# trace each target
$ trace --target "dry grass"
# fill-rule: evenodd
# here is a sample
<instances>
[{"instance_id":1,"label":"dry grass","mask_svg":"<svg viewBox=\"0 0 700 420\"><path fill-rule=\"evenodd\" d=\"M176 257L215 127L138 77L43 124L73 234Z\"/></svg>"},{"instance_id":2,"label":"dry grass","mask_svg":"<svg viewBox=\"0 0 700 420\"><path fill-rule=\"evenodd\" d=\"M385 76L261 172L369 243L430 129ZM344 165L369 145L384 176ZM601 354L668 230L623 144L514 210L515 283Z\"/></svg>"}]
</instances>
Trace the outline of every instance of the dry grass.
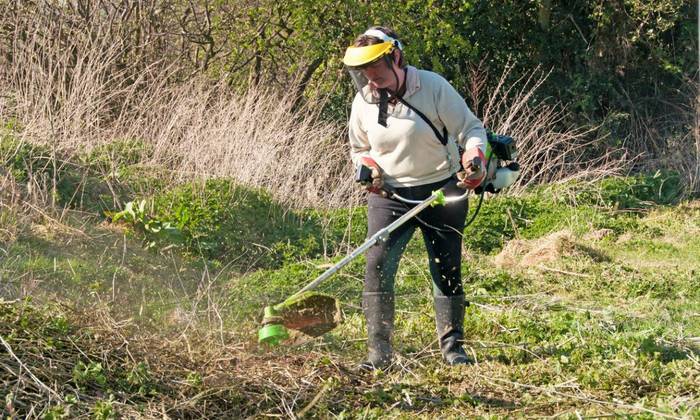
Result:
<instances>
[{"instance_id":1,"label":"dry grass","mask_svg":"<svg viewBox=\"0 0 700 420\"><path fill-rule=\"evenodd\" d=\"M596 136L597 127L571 127L564 129L559 128L566 115L566 107L560 103L535 102L535 94L550 74L538 68L514 82L508 81L515 64L510 64L504 68L497 84L493 89L487 89L485 82L487 78L486 61L479 65L471 69L473 83L470 90L471 100L475 107L483 109L482 121L496 133L509 135L516 139L519 154L518 159L522 169L521 176L514 186L509 189L512 193L521 193L526 186L573 180L595 181L607 176L616 175L626 172L632 160L619 149L598 150L602 139Z\"/></svg>"},{"instance_id":2,"label":"dry grass","mask_svg":"<svg viewBox=\"0 0 700 420\"><path fill-rule=\"evenodd\" d=\"M523 344L474 340L466 343L482 352L489 348L523 348L539 359L518 367L514 378L514 366L486 357L473 366L462 368L437 367L423 365L437 356L433 350L397 359L393 371L376 375L356 373L349 367L351 362L321 349L289 354L255 352L249 344L195 334L166 337L142 331L128 320L117 321L98 305L85 312L66 307L47 311L17 302L0 302L0 314L6 322L0 324L0 364L0 392L4 405L0 412L11 417L44 418L49 414L67 414L71 417L97 417L100 409L106 418L224 418L267 417L300 418L305 415L330 417L342 410L351 416L378 415L394 418L447 416L454 417L490 416L627 415L644 413L667 418L680 418L621 398L611 399L608 391L591 389L575 377L556 383L538 384L548 361L537 354L543 350ZM514 296L510 306L523 306L530 311L563 310L563 302L540 296ZM694 404L693 395L683 395L672 401L676 408ZM98 369L83 377L81 364ZM32 326L12 335L8 334L16 325ZM635 385L618 383L618 388Z\"/></svg>"},{"instance_id":3,"label":"dry grass","mask_svg":"<svg viewBox=\"0 0 700 420\"><path fill-rule=\"evenodd\" d=\"M225 84L210 86L202 82L194 81L170 90L147 107L148 111L131 128L126 136L147 139L153 144L153 159L155 163L165 164L182 178L201 177L229 177L245 185L264 188L282 202L295 207L338 207L350 205L357 195L343 130L335 124L323 122L318 118L323 103L307 103L300 109L294 110L295 99L292 94L279 95L262 88L251 88L242 96L228 93Z\"/></svg>"},{"instance_id":4,"label":"dry grass","mask_svg":"<svg viewBox=\"0 0 700 420\"><path fill-rule=\"evenodd\" d=\"M700 78L700 73L693 79L688 79L687 82L688 89L683 91L685 100L680 104L680 114L683 122L683 126L688 129L680 137L677 143L670 143L669 149L675 151L670 159L663 163L678 171L686 182L686 195L700 194ZM670 125L674 125L675 121L671 121Z\"/></svg>"},{"instance_id":5,"label":"dry grass","mask_svg":"<svg viewBox=\"0 0 700 420\"><path fill-rule=\"evenodd\" d=\"M256 85L243 92L236 92L227 85L194 78L174 83L178 68L173 64L155 63L146 69L121 66L125 46L107 39L77 39L69 51L37 27L28 24L26 37L16 36L12 45L13 61L0 74L1 88L8 94L0 99L0 118L4 120L15 118L21 123L16 134L22 141L49 146L54 164L59 169L71 162L76 154L116 140L131 139L143 143L147 152L140 164L155 171L166 171L175 183L196 178L229 177L245 185L267 189L281 202L291 207L342 207L357 204L360 194L353 181L344 127L318 118L323 102L308 102L298 108L293 85L285 92L277 92ZM547 77L538 71L512 85L505 84L512 68L507 66L496 89L488 94L482 119L498 132L513 135L518 141L523 171L516 192L529 185L575 178L596 178L621 171L626 161L610 153L589 159L587 152L594 144L592 129L573 128L560 133L555 128L566 112L561 108L532 103L533 95Z\"/></svg>"},{"instance_id":6,"label":"dry grass","mask_svg":"<svg viewBox=\"0 0 700 420\"><path fill-rule=\"evenodd\" d=\"M508 269L519 268L542 267L542 264L558 261L564 257L586 257L596 261L604 261L608 258L601 252L589 246L583 244L568 231L558 231L537 240L529 240L515 239L507 242L500 253L494 259L494 263L499 267Z\"/></svg>"},{"instance_id":7,"label":"dry grass","mask_svg":"<svg viewBox=\"0 0 700 420\"><path fill-rule=\"evenodd\" d=\"M3 243L13 238L18 224L16 220L14 220L14 211L17 207L17 191L18 187L14 178L10 174L0 173L0 243Z\"/></svg>"},{"instance_id":8,"label":"dry grass","mask_svg":"<svg viewBox=\"0 0 700 420\"><path fill-rule=\"evenodd\" d=\"M6 121L15 118L20 122L18 136L24 141L51 146L54 165L59 168L68 164L74 154L120 139L135 139L143 142L150 150L142 165L168 171L174 181L203 177L230 177L246 185L268 189L282 202L292 207L340 207L356 204L359 194L353 183L344 128L340 125L321 121L318 117L324 102L307 103L298 109L294 83L281 93L257 85L243 92L224 84L185 76L191 70L169 56L161 61L134 56L134 66L126 59L139 51L152 51L157 43L135 46L125 37L113 36L100 20L78 22L66 33L65 23L52 20L49 7L33 21L8 15L6 46L12 59L3 61L0 71L0 119ZM572 179L598 179L608 175L625 173L635 158L617 149L601 148L595 127L558 128L566 114L565 106L534 101L535 94L547 78L548 73L538 68L513 83L509 82L514 65L505 67L495 88L487 91L485 65L472 68L471 102L476 109L483 109L482 120L497 132L511 135L518 140L522 176L511 192L518 193L528 186ZM692 191L698 191L700 136L696 128L666 148L685 152L672 155L667 164L683 173ZM691 79L687 102L680 111L691 127L697 127L697 81ZM659 133L648 129L651 120L642 118L636 126L646 134L637 141L658 144ZM105 5L87 10L94 15Z\"/></svg>"},{"instance_id":9,"label":"dry grass","mask_svg":"<svg viewBox=\"0 0 700 420\"><path fill-rule=\"evenodd\" d=\"M3 168L0 167L0 257L4 253L6 245L14 242L24 226L30 225L32 221L40 218L43 211L37 211L44 203L39 202L39 198L46 197L42 194L29 195L33 192L40 191L36 188L32 189L30 184L20 184L11 174L3 172Z\"/></svg>"},{"instance_id":10,"label":"dry grass","mask_svg":"<svg viewBox=\"0 0 700 420\"><path fill-rule=\"evenodd\" d=\"M199 336L192 332L172 337L156 336L141 330L128 320L117 321L98 305L87 312L65 307L60 310L43 311L21 303L0 301L0 313L5 321L0 327L2 373L0 377L4 407L0 411L10 416L21 415L27 418L42 418L52 409L70 407L70 417L93 413L98 403L108 401L114 416L134 418L238 418L262 412L292 413L296 400L307 400L323 378L335 370L332 366L316 368L309 366L318 355L278 357L256 356L246 345L229 341L222 344L217 337ZM81 364L99 368L83 379L78 379L75 368ZM21 323L30 327L12 335L12 328ZM111 397L98 390L105 387L112 388ZM71 324L65 323L62 313L67 314ZM51 337L51 343L42 341ZM139 365L147 367L139 371Z\"/></svg>"},{"instance_id":11,"label":"dry grass","mask_svg":"<svg viewBox=\"0 0 700 420\"><path fill-rule=\"evenodd\" d=\"M56 169L74 161L77 154L120 139L131 139L143 142L149 157L140 164L167 170L175 181L214 177L230 177L245 185L264 188L285 204L296 207L335 207L348 205L356 199L344 130L336 124L321 121L319 115L324 103L314 102L297 107L294 85L284 92L275 92L260 85L238 93L228 85L195 78L175 83L178 68L175 64L155 63L147 68L121 66L119 61L127 48L106 38L74 40L74 49L65 49L59 40L46 35L57 27L46 21L49 30L30 24L17 28L12 46L12 62L0 70L0 90L7 93L0 97L0 119L20 121L15 135L22 141L49 146Z\"/></svg>"},{"instance_id":12,"label":"dry grass","mask_svg":"<svg viewBox=\"0 0 700 420\"><path fill-rule=\"evenodd\" d=\"M634 108L629 116L631 128L625 146L642 154L642 158L638 163L638 169L653 172L661 168L675 171L679 173L685 185L685 197L691 197L700 194L700 73L696 73L693 77L684 77L685 89L679 90L676 98L661 100L659 106L661 110L652 115L649 111L642 112Z\"/></svg>"}]
</instances>

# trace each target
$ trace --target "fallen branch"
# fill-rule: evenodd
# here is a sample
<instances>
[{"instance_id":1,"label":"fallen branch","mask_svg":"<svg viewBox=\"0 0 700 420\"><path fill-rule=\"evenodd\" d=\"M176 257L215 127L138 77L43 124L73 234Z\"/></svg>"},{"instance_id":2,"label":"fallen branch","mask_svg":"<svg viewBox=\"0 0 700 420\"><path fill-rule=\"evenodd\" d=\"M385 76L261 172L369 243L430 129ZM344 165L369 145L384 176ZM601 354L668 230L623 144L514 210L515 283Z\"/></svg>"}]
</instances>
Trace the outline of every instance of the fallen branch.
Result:
<instances>
[{"instance_id":1,"label":"fallen branch","mask_svg":"<svg viewBox=\"0 0 700 420\"><path fill-rule=\"evenodd\" d=\"M38 379L24 363L16 356L11 347L4 339L0 334L0 341L3 345L9 354L17 361L21 368L25 370L34 382L41 388L47 391L49 394L54 396L58 401L63 402L61 396Z\"/></svg>"},{"instance_id":2,"label":"fallen branch","mask_svg":"<svg viewBox=\"0 0 700 420\"><path fill-rule=\"evenodd\" d=\"M592 277L591 275L580 273L566 271L552 268L541 265L537 265L536 268L540 269L540 270L553 272L561 274L579 277L585 278L589 278Z\"/></svg>"},{"instance_id":3,"label":"fallen branch","mask_svg":"<svg viewBox=\"0 0 700 420\"><path fill-rule=\"evenodd\" d=\"M324 386L321 389L307 405L298 413L298 417L302 417L310 410L316 405L323 395L330 387L331 383L330 382L326 382Z\"/></svg>"}]
</instances>

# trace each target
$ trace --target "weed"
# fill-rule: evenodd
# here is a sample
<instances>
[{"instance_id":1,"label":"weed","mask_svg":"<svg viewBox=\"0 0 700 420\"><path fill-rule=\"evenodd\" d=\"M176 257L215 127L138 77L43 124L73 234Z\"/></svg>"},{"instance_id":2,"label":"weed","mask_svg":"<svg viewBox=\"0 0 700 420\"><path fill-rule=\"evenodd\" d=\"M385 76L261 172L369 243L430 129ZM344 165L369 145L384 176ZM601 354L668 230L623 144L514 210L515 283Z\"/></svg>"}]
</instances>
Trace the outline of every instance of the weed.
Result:
<instances>
[{"instance_id":1,"label":"weed","mask_svg":"<svg viewBox=\"0 0 700 420\"><path fill-rule=\"evenodd\" d=\"M131 370L126 377L126 382L131 391L143 396L151 396L156 394L155 384L151 372L147 363L143 362L139 362L133 366Z\"/></svg>"},{"instance_id":2,"label":"weed","mask_svg":"<svg viewBox=\"0 0 700 420\"><path fill-rule=\"evenodd\" d=\"M322 233L318 214L288 211L263 191L245 188L237 185L228 180L208 180L202 184L196 183L185 184L172 191L153 198L153 219L178 229L182 232L186 249L189 253L211 259L235 261L237 267L268 267L319 256L322 250Z\"/></svg>"},{"instance_id":3,"label":"weed","mask_svg":"<svg viewBox=\"0 0 700 420\"><path fill-rule=\"evenodd\" d=\"M203 383L203 379L200 373L196 372L189 372L187 375L186 379L185 379L187 384L192 387L198 389L202 387Z\"/></svg>"},{"instance_id":4,"label":"weed","mask_svg":"<svg viewBox=\"0 0 700 420\"><path fill-rule=\"evenodd\" d=\"M91 411L94 419L97 420L108 420L116 418L117 414L114 408L111 394L109 399L97 401Z\"/></svg>"},{"instance_id":5,"label":"weed","mask_svg":"<svg viewBox=\"0 0 700 420\"><path fill-rule=\"evenodd\" d=\"M49 409L44 413L43 420L58 420L63 419L70 418L70 409L63 405L59 405Z\"/></svg>"},{"instance_id":6,"label":"weed","mask_svg":"<svg viewBox=\"0 0 700 420\"><path fill-rule=\"evenodd\" d=\"M79 387L85 387L89 385L96 385L103 388L107 383L107 379L101 363L93 362L89 362L86 364L80 360L73 368L73 382Z\"/></svg>"},{"instance_id":7,"label":"weed","mask_svg":"<svg viewBox=\"0 0 700 420\"><path fill-rule=\"evenodd\" d=\"M658 171L650 175L643 174L627 177L612 177L604 179L593 188L583 188L577 194L576 200L580 205L602 205L610 208L623 209L638 209L647 208L656 204L673 204L682 194L683 186L679 175L674 173Z\"/></svg>"},{"instance_id":8,"label":"weed","mask_svg":"<svg viewBox=\"0 0 700 420\"><path fill-rule=\"evenodd\" d=\"M153 248L158 244L166 244L173 245L181 243L183 238L182 232L176 227L169 222L164 222L149 216L146 211L146 200L142 200L137 203L131 202L126 203L124 210L113 213L107 213L111 218L112 222L116 222L123 220L135 227L143 234L145 234L144 244L147 249Z\"/></svg>"},{"instance_id":9,"label":"weed","mask_svg":"<svg viewBox=\"0 0 700 420\"><path fill-rule=\"evenodd\" d=\"M130 166L139 164L152 158L153 153L152 146L143 140L135 139L117 139L110 142L99 145L93 148L88 152L84 152L78 155L77 159L91 170L103 176L109 176L119 180L120 171Z\"/></svg>"}]
</instances>

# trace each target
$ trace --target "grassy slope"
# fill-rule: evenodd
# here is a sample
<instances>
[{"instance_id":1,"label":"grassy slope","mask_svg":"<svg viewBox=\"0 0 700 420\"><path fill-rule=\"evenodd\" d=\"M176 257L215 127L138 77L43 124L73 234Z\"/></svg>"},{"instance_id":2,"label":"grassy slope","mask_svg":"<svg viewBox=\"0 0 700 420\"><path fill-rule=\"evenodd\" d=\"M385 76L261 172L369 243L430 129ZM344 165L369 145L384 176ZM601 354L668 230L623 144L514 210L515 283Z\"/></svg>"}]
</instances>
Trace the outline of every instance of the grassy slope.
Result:
<instances>
[{"instance_id":1,"label":"grassy slope","mask_svg":"<svg viewBox=\"0 0 700 420\"><path fill-rule=\"evenodd\" d=\"M604 217L590 208L576 208L550 225L555 232L560 224L581 234L560 246L545 234L540 242L521 241L521 247L542 245L539 262L526 268L516 263L509 269L500 269L493 263L499 258L477 253L467 253L466 291L473 303L466 316L468 344L480 363L476 367L453 369L441 367L434 338L429 282L420 241L415 237L404 258L397 282L399 313L396 340L403 372L386 375L346 397L347 388L340 384L335 398L326 399L332 412L383 413L387 410L394 415L417 413L461 416L478 414L535 415L567 413L584 415L654 411L679 414L698 413L700 373L700 298L697 285L700 274L700 212L697 203L653 210L641 217L609 214ZM358 309L362 265L359 261L341 275L350 282L338 280L324 288L345 298L347 322L323 340L298 347L302 351L323 348L347 364L363 357L363 321ZM273 282L281 287L306 273L309 279L316 273L301 265L254 276L237 290L246 290L246 302L267 291L253 285ZM619 223L629 230L605 228ZM537 214L530 225L540 230ZM527 227L520 235L533 235ZM279 354L290 351L284 347Z\"/></svg>"},{"instance_id":2,"label":"grassy slope","mask_svg":"<svg viewBox=\"0 0 700 420\"><path fill-rule=\"evenodd\" d=\"M7 402L3 415L86 414L109 415L236 416L309 413L321 416L448 416L499 415L508 416L641 414L653 417L660 414L698 416L700 400L700 297L697 286L700 275L700 207L697 202L671 206L653 206L641 212L591 205L615 197L626 197L622 207L640 207L638 186L646 181L632 182L633 188L613 181L575 194L562 190L541 190L519 199L505 197L488 201L475 225L466 231L464 279L472 305L466 314L467 345L480 363L472 367L448 368L441 364L435 339L426 257L417 234L409 246L397 275L398 317L395 341L401 370L360 377L349 370L364 354L364 324L358 308L363 266L361 257L320 288L341 297L346 320L341 327L319 339L294 338L288 345L270 350L259 348L254 341L262 306L281 300L339 258L323 258L360 243L364 232L364 210L291 214L283 212L263 193L240 194L215 183L195 200L186 189L164 201L173 204L182 196L203 216L185 218L171 206L154 207L154 216L178 224L186 236L186 253L143 251L139 235L77 213L62 223L38 218L4 246L0 267L3 296L34 296L34 303L2 304L3 369L0 397ZM225 232L215 229L222 221L211 217L210 208L236 215ZM42 309L45 301L68 304ZM52 398L39 382L57 391ZM597 191L602 197L592 198L586 191ZM501 254L503 241L514 238ZM192 255L218 256L216 261ZM196 247L203 242L222 246ZM167 248L160 241L153 249Z\"/></svg>"}]
</instances>

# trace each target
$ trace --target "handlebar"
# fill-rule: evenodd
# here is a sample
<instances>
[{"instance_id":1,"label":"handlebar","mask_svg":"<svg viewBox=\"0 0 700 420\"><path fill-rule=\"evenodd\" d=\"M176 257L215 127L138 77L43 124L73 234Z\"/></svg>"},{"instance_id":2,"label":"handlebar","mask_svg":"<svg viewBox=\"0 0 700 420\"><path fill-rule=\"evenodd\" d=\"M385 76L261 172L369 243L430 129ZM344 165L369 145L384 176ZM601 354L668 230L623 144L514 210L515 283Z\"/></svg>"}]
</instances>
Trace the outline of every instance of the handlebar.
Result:
<instances>
[{"instance_id":1,"label":"handlebar","mask_svg":"<svg viewBox=\"0 0 700 420\"><path fill-rule=\"evenodd\" d=\"M411 204L420 204L425 200L413 200L407 199L399 195L395 192L391 191L387 191L390 197L391 198L395 198L400 201ZM468 197L470 191L466 189L465 193L459 196L451 196L444 199L445 203L449 203L461 201Z\"/></svg>"},{"instance_id":2,"label":"handlebar","mask_svg":"<svg viewBox=\"0 0 700 420\"><path fill-rule=\"evenodd\" d=\"M396 192L394 188L385 185L382 189L382 193L389 198L394 198L402 202L410 204L421 204L426 200L412 200L403 197ZM364 165L360 165L357 170L355 180L363 185L367 186L372 183L371 169ZM467 198L469 194L469 190L466 190L464 194L457 196L445 197L443 193L440 196L440 204L444 204L461 201Z\"/></svg>"}]
</instances>

